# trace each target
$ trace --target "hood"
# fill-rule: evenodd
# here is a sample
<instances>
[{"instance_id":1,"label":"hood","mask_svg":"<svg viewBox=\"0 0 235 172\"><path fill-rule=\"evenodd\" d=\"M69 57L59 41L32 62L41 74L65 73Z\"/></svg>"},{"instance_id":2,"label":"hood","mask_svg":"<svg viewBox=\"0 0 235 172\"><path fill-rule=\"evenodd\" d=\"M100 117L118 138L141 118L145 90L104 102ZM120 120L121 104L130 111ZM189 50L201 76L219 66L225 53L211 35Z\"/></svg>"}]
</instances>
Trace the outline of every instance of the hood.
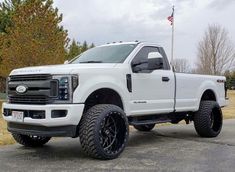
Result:
<instances>
[{"instance_id":1,"label":"hood","mask_svg":"<svg viewBox=\"0 0 235 172\"><path fill-rule=\"evenodd\" d=\"M86 64L88 63L84 63L80 64L70 64L52 65L43 66L29 67L21 68L13 70L10 74L11 75L17 75L34 74L74 74L74 72L77 72L92 69L108 69L113 68L117 65L114 63L94 63Z\"/></svg>"}]
</instances>

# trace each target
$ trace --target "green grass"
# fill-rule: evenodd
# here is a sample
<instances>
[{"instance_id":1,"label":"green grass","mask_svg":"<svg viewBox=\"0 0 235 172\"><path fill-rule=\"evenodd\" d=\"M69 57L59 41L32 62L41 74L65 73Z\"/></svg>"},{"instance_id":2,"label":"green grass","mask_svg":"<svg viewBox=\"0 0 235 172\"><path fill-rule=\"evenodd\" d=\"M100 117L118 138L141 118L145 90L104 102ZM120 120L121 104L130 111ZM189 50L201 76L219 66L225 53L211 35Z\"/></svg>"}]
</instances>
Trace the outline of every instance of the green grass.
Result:
<instances>
[{"instance_id":1,"label":"green grass","mask_svg":"<svg viewBox=\"0 0 235 172\"><path fill-rule=\"evenodd\" d=\"M6 98L6 94L4 93L0 93L0 100L5 100Z\"/></svg>"},{"instance_id":2,"label":"green grass","mask_svg":"<svg viewBox=\"0 0 235 172\"><path fill-rule=\"evenodd\" d=\"M7 126L5 121L3 119L1 114L0 117L0 145L7 145L15 143L15 142L11 135L7 130ZM229 91L228 93L230 102L228 107L223 108L223 111L224 119L228 119L235 118L235 91ZM0 108L1 110L2 101L0 101ZM167 125L169 125L168 123Z\"/></svg>"},{"instance_id":3,"label":"green grass","mask_svg":"<svg viewBox=\"0 0 235 172\"><path fill-rule=\"evenodd\" d=\"M224 119L228 119L235 118L235 90L230 90L229 92L228 90L229 103L230 104L226 107L222 109L223 113Z\"/></svg>"},{"instance_id":4,"label":"green grass","mask_svg":"<svg viewBox=\"0 0 235 172\"><path fill-rule=\"evenodd\" d=\"M0 145L7 145L15 143L15 142L11 135L7 130L7 125L5 121L3 120L2 115L1 113L0 118ZM1 108L2 103L0 100L0 110Z\"/></svg>"}]
</instances>

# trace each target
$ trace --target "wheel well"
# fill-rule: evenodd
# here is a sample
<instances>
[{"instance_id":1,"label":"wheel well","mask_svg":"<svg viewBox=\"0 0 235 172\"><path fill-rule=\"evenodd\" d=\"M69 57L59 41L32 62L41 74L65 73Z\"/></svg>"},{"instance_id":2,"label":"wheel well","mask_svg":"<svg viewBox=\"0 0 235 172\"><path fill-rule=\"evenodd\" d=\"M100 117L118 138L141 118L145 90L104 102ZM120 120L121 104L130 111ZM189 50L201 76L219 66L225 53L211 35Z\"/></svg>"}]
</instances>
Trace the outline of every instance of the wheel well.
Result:
<instances>
[{"instance_id":1,"label":"wheel well","mask_svg":"<svg viewBox=\"0 0 235 172\"><path fill-rule=\"evenodd\" d=\"M85 106L84 111L85 112L90 108L95 105L100 104L112 104L117 106L124 110L122 100L119 94L115 91L111 89L107 88L103 88L95 91L89 95L85 102Z\"/></svg>"},{"instance_id":2,"label":"wheel well","mask_svg":"<svg viewBox=\"0 0 235 172\"><path fill-rule=\"evenodd\" d=\"M211 90L206 90L203 94L201 100L202 101L209 100L216 101L216 97L214 92Z\"/></svg>"}]
</instances>

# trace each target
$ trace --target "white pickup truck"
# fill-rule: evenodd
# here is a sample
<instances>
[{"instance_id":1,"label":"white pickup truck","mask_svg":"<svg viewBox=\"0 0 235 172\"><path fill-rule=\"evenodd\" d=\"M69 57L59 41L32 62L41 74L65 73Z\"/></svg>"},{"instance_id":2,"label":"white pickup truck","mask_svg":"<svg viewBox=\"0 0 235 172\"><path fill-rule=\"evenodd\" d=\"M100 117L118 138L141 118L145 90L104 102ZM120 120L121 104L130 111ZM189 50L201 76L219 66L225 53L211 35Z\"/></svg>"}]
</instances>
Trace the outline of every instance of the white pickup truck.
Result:
<instances>
[{"instance_id":1,"label":"white pickup truck","mask_svg":"<svg viewBox=\"0 0 235 172\"><path fill-rule=\"evenodd\" d=\"M113 159L119 156L124 149L128 141L129 131L129 125L133 125L135 129L146 132L152 130L155 124L169 122L174 123L184 120L188 123L193 121L198 135L205 137L215 137L220 133L222 126L222 115L221 108L227 105L226 92L226 79L222 76L212 76L176 73L170 65L163 48L153 43L139 42L121 42L99 46L91 49L63 65L58 65L35 67L31 67L16 69L11 72L7 82L7 91L8 99L6 103L3 103L3 116L8 125L8 129L12 134L15 140L22 145L32 147L41 146L48 142L51 137L71 137L75 138L79 136L82 147L85 153L94 158L105 159Z\"/></svg>"}]
</instances>

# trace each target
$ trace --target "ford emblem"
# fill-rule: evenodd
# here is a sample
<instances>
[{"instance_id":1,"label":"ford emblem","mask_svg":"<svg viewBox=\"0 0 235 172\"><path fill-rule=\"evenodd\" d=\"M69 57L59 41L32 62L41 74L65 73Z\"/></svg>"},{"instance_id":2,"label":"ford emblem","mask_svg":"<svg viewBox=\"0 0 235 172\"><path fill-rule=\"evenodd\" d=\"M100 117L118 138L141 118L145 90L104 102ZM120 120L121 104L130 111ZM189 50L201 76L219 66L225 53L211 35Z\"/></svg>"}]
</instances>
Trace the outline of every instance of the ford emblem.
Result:
<instances>
[{"instance_id":1,"label":"ford emblem","mask_svg":"<svg viewBox=\"0 0 235 172\"><path fill-rule=\"evenodd\" d=\"M23 85L20 85L16 87L16 89L17 93L21 93L21 94L26 92L27 91L27 87Z\"/></svg>"}]
</instances>

